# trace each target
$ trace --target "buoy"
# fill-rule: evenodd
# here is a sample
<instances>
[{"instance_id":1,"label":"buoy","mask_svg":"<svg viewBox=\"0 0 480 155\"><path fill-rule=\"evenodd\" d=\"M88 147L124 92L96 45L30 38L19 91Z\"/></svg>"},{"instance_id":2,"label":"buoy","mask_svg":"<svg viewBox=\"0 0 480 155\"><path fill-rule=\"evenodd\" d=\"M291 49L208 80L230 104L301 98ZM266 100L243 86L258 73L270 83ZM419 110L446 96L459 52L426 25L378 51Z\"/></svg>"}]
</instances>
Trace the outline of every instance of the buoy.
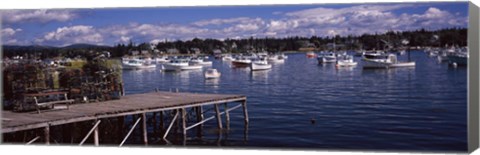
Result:
<instances>
[{"instance_id":1,"label":"buoy","mask_svg":"<svg viewBox=\"0 0 480 155\"><path fill-rule=\"evenodd\" d=\"M458 64L455 62L453 62L452 65L454 68L457 68Z\"/></svg>"},{"instance_id":2,"label":"buoy","mask_svg":"<svg viewBox=\"0 0 480 155\"><path fill-rule=\"evenodd\" d=\"M315 118L311 118L311 124L315 124L316 121Z\"/></svg>"}]
</instances>

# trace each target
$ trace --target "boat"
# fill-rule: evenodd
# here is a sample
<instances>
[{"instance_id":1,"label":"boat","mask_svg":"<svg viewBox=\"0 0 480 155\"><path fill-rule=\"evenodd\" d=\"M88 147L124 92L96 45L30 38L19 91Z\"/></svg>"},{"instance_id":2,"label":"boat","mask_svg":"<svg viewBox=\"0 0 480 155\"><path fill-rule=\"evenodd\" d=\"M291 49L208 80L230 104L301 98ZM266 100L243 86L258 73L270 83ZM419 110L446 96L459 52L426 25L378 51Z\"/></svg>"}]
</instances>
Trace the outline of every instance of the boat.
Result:
<instances>
[{"instance_id":1,"label":"boat","mask_svg":"<svg viewBox=\"0 0 480 155\"><path fill-rule=\"evenodd\" d=\"M210 79L219 78L221 75L222 74L215 69L209 69L204 73L205 79Z\"/></svg>"},{"instance_id":2,"label":"boat","mask_svg":"<svg viewBox=\"0 0 480 155\"><path fill-rule=\"evenodd\" d=\"M307 58L315 58L316 54L313 52L307 52L306 55Z\"/></svg>"},{"instance_id":3,"label":"boat","mask_svg":"<svg viewBox=\"0 0 480 155\"><path fill-rule=\"evenodd\" d=\"M176 59L174 60L173 60L168 63L166 63L162 65L162 70L169 71L173 71L190 70L194 70L201 69L204 67L200 65L190 65L188 59Z\"/></svg>"},{"instance_id":4,"label":"boat","mask_svg":"<svg viewBox=\"0 0 480 155\"><path fill-rule=\"evenodd\" d=\"M282 55L271 55L273 56L269 56L267 60L269 61L267 62L278 63L283 63L285 61L285 57Z\"/></svg>"},{"instance_id":5,"label":"boat","mask_svg":"<svg viewBox=\"0 0 480 155\"><path fill-rule=\"evenodd\" d=\"M415 66L415 62L400 62L397 60L397 56L394 54L371 53L370 53L369 54L365 54L363 60L364 60L363 67L364 68L386 68L405 67L413 67Z\"/></svg>"},{"instance_id":6,"label":"boat","mask_svg":"<svg viewBox=\"0 0 480 155\"><path fill-rule=\"evenodd\" d=\"M448 55L448 60L449 64L453 64L455 63L457 65L462 66L466 66L468 63L468 53L463 51L460 52L452 53Z\"/></svg>"},{"instance_id":7,"label":"boat","mask_svg":"<svg viewBox=\"0 0 480 155\"><path fill-rule=\"evenodd\" d=\"M266 70L273 68L272 67L272 65L268 63L268 62L265 58L261 58L261 59L256 60L251 63L250 67L251 71Z\"/></svg>"},{"instance_id":8,"label":"boat","mask_svg":"<svg viewBox=\"0 0 480 155\"><path fill-rule=\"evenodd\" d=\"M335 63L337 61L337 57L336 57L335 53L331 52L322 52L318 55L317 59L319 64L328 63Z\"/></svg>"},{"instance_id":9,"label":"boat","mask_svg":"<svg viewBox=\"0 0 480 155\"><path fill-rule=\"evenodd\" d=\"M232 65L235 67L246 67L251 66L249 65L253 62L251 60L244 57L240 57L232 61Z\"/></svg>"},{"instance_id":10,"label":"boat","mask_svg":"<svg viewBox=\"0 0 480 155\"><path fill-rule=\"evenodd\" d=\"M123 66L123 69L141 69L154 68L157 66L154 64L145 63L144 61L136 59L130 59L130 60L122 62Z\"/></svg>"},{"instance_id":11,"label":"boat","mask_svg":"<svg viewBox=\"0 0 480 155\"><path fill-rule=\"evenodd\" d=\"M169 62L168 57L162 56L163 57L158 57L154 58L154 62L157 63L162 63Z\"/></svg>"},{"instance_id":12,"label":"boat","mask_svg":"<svg viewBox=\"0 0 480 155\"><path fill-rule=\"evenodd\" d=\"M235 59L230 55L226 55L222 57L222 61L232 61Z\"/></svg>"},{"instance_id":13,"label":"boat","mask_svg":"<svg viewBox=\"0 0 480 155\"><path fill-rule=\"evenodd\" d=\"M197 58L191 58L189 62L191 65L212 65L212 61L204 61L204 59L199 57L195 57Z\"/></svg>"},{"instance_id":14,"label":"boat","mask_svg":"<svg viewBox=\"0 0 480 155\"><path fill-rule=\"evenodd\" d=\"M357 64L358 63L353 60L353 56L349 55L342 55L344 56L339 57L336 63L336 66L339 67L345 67L356 66Z\"/></svg>"}]
</instances>

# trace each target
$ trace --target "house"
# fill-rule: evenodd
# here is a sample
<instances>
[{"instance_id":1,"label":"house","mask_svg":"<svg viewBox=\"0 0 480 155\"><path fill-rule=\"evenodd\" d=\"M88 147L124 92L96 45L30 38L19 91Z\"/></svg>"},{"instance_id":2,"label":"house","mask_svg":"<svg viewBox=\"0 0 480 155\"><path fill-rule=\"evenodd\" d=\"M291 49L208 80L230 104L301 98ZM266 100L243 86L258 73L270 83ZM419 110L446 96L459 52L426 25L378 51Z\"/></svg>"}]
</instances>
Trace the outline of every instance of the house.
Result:
<instances>
[{"instance_id":1,"label":"house","mask_svg":"<svg viewBox=\"0 0 480 155\"><path fill-rule=\"evenodd\" d=\"M167 54L178 54L179 52L179 50L175 48L169 48L171 49L167 49Z\"/></svg>"},{"instance_id":2,"label":"house","mask_svg":"<svg viewBox=\"0 0 480 155\"><path fill-rule=\"evenodd\" d=\"M202 51L198 48L192 48L190 50L192 55L193 54L200 54L201 52Z\"/></svg>"}]
</instances>

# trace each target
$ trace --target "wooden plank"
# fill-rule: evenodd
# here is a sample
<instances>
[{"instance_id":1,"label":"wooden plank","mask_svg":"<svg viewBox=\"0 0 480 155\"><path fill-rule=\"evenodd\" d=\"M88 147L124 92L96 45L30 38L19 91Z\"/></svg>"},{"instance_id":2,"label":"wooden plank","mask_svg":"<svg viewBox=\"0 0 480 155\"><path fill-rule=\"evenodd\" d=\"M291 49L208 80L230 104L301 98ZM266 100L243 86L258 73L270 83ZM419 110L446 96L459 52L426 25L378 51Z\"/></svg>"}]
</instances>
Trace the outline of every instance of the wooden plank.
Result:
<instances>
[{"instance_id":1,"label":"wooden plank","mask_svg":"<svg viewBox=\"0 0 480 155\"><path fill-rule=\"evenodd\" d=\"M19 113L7 111L2 111L2 116L10 121L2 121L2 133L6 133L25 130L45 127L49 125L59 125L105 118L133 115L150 112L157 112L182 108L186 108L217 104L228 102L236 102L246 100L246 96L236 95L206 94L180 93L158 92L154 93L140 94L134 95L122 96L122 99L103 102L98 102L94 103L70 105L70 110L58 110L44 111L40 114L36 114L31 112L25 113Z\"/></svg>"}]
</instances>

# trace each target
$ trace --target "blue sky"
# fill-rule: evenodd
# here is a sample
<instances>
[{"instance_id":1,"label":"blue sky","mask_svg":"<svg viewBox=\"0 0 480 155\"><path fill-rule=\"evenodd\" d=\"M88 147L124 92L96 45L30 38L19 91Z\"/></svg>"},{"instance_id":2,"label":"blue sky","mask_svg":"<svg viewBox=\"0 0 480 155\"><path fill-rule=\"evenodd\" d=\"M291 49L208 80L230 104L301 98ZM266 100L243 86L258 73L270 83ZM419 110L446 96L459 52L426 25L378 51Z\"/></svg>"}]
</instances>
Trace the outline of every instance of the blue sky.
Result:
<instances>
[{"instance_id":1,"label":"blue sky","mask_svg":"<svg viewBox=\"0 0 480 155\"><path fill-rule=\"evenodd\" d=\"M453 27L468 27L468 2L439 2L437 3L392 3L370 4L335 4L313 5L280 5L234 6L199 7L169 7L147 8L126 8L49 10L4 10L0 12L2 16L2 40L4 44L13 45L28 45L32 44L56 46L63 46L78 43L84 43L104 45L110 45L129 42L131 40L137 43L144 42L155 42L167 40L188 40L196 37L201 38L214 38L218 39L258 37L320 36L343 35L358 35L366 33L380 33L390 30L400 31L420 29L437 29Z\"/></svg>"}]
</instances>

